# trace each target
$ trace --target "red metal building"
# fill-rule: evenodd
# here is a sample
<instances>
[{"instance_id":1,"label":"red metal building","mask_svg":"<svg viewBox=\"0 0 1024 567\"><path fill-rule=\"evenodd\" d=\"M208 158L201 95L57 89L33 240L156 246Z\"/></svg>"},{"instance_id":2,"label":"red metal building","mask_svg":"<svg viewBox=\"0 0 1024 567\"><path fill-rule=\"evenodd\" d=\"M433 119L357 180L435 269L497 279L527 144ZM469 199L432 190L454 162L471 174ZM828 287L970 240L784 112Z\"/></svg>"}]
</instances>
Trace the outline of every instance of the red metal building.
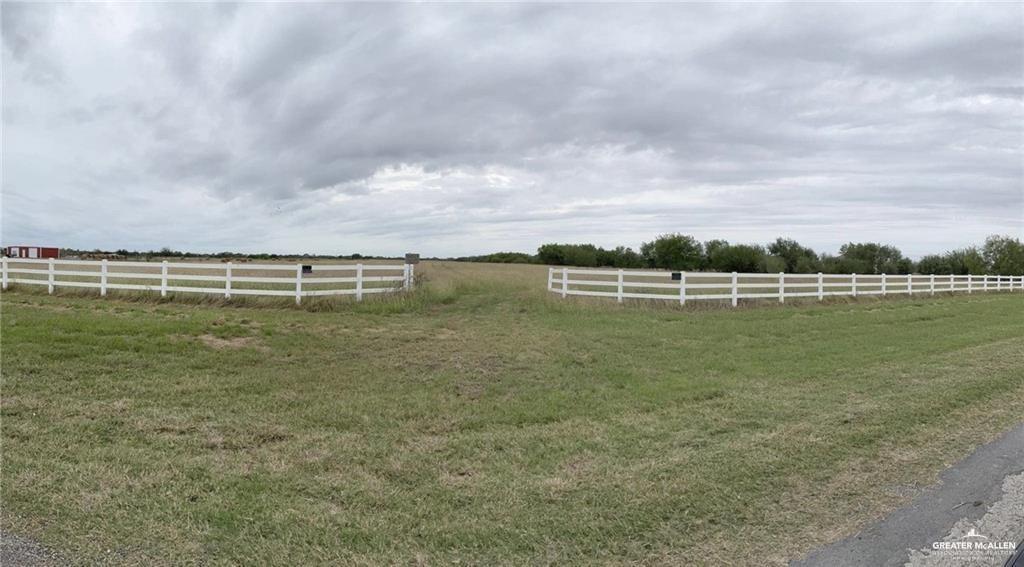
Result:
<instances>
[{"instance_id":1,"label":"red metal building","mask_svg":"<svg viewBox=\"0 0 1024 567\"><path fill-rule=\"evenodd\" d=\"M53 247L29 246L8 246L3 249L4 255L11 258L59 258L59 248Z\"/></svg>"}]
</instances>

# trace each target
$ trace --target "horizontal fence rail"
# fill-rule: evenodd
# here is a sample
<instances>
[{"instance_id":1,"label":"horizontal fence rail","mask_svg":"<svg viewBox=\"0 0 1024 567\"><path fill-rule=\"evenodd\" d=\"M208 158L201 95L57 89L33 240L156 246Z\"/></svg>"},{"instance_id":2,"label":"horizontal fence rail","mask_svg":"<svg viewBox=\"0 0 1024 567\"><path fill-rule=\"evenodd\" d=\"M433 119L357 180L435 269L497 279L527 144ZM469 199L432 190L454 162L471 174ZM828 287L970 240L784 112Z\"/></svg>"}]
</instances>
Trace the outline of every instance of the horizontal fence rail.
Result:
<instances>
[{"instance_id":1,"label":"horizontal fence rail","mask_svg":"<svg viewBox=\"0 0 1024 567\"><path fill-rule=\"evenodd\" d=\"M301 304L302 297L352 295L360 302L364 295L411 290L414 282L414 264L285 264L144 262L2 258L2 287L5 291L10 283L46 286L51 295L57 287L97 288L104 297L108 290L157 291L164 297L169 293L196 293L222 295L226 298L238 295L294 297L296 304Z\"/></svg>"},{"instance_id":2,"label":"horizontal fence rail","mask_svg":"<svg viewBox=\"0 0 1024 567\"><path fill-rule=\"evenodd\" d=\"M582 269L549 267L548 290L566 297L570 295L615 298L621 303L626 299L649 299L673 301L683 304L692 300L712 300L729 301L735 307L740 299L776 299L782 304L786 298L816 298L820 300L827 296L848 296L904 294L933 294L937 292L961 292L1024 291L1024 276L982 275L904 275L748 273L640 271L616 269Z\"/></svg>"}]
</instances>

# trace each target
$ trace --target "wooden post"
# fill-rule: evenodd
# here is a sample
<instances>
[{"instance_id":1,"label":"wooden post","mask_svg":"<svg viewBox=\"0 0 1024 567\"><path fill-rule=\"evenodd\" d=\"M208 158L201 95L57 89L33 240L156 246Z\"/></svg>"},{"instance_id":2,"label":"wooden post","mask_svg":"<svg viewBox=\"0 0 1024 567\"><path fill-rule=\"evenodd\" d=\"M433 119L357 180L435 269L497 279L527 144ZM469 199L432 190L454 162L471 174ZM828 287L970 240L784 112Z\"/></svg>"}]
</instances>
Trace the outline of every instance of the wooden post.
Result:
<instances>
[{"instance_id":1,"label":"wooden post","mask_svg":"<svg viewBox=\"0 0 1024 567\"><path fill-rule=\"evenodd\" d=\"M296 267L296 278L295 295L295 299L296 305L301 305L302 283L302 265L300 262Z\"/></svg>"},{"instance_id":2,"label":"wooden post","mask_svg":"<svg viewBox=\"0 0 1024 567\"><path fill-rule=\"evenodd\" d=\"M968 283L967 290L970 295L972 293L973 285L973 276L972 274L968 274Z\"/></svg>"},{"instance_id":3,"label":"wooden post","mask_svg":"<svg viewBox=\"0 0 1024 567\"><path fill-rule=\"evenodd\" d=\"M548 283L547 288L549 292L554 290L553 289L553 275L554 269L553 267L549 267L548 278Z\"/></svg>"},{"instance_id":4,"label":"wooden post","mask_svg":"<svg viewBox=\"0 0 1024 567\"><path fill-rule=\"evenodd\" d=\"M881 292L883 296L886 295L886 274L882 272L881 277Z\"/></svg>"},{"instance_id":5,"label":"wooden post","mask_svg":"<svg viewBox=\"0 0 1024 567\"><path fill-rule=\"evenodd\" d=\"M784 290L785 286L785 273L780 271L779 276L779 288L778 299L780 304L784 303L785 299L785 294Z\"/></svg>"},{"instance_id":6,"label":"wooden post","mask_svg":"<svg viewBox=\"0 0 1024 567\"><path fill-rule=\"evenodd\" d=\"M407 291L410 289L410 264L404 264L403 281L403 289Z\"/></svg>"},{"instance_id":7,"label":"wooden post","mask_svg":"<svg viewBox=\"0 0 1024 567\"><path fill-rule=\"evenodd\" d=\"M5 256L2 259L2 289L7 291L8 285L8 260Z\"/></svg>"},{"instance_id":8,"label":"wooden post","mask_svg":"<svg viewBox=\"0 0 1024 567\"><path fill-rule=\"evenodd\" d=\"M624 283L624 277L623 270L619 268L617 276L617 303L623 303Z\"/></svg>"},{"instance_id":9,"label":"wooden post","mask_svg":"<svg viewBox=\"0 0 1024 567\"><path fill-rule=\"evenodd\" d=\"M161 297L166 297L167 293L168 281L168 262L164 259L161 266Z\"/></svg>"},{"instance_id":10,"label":"wooden post","mask_svg":"<svg viewBox=\"0 0 1024 567\"><path fill-rule=\"evenodd\" d=\"M857 274L853 272L852 277L852 295L853 297L857 297Z\"/></svg>"},{"instance_id":11,"label":"wooden post","mask_svg":"<svg viewBox=\"0 0 1024 567\"><path fill-rule=\"evenodd\" d=\"M108 269L108 259L101 259L101 279L100 286L101 296L105 296L107 294L107 290L108 276L107 277Z\"/></svg>"},{"instance_id":12,"label":"wooden post","mask_svg":"<svg viewBox=\"0 0 1024 567\"><path fill-rule=\"evenodd\" d=\"M908 273L907 278L907 287L908 295L912 295L913 293L913 275Z\"/></svg>"},{"instance_id":13,"label":"wooden post","mask_svg":"<svg viewBox=\"0 0 1024 567\"><path fill-rule=\"evenodd\" d=\"M356 267L356 301L362 301L363 291L363 264L359 263Z\"/></svg>"},{"instance_id":14,"label":"wooden post","mask_svg":"<svg viewBox=\"0 0 1024 567\"><path fill-rule=\"evenodd\" d=\"M562 282L561 297L566 299L567 293L568 279L568 275L567 268L563 267L562 270Z\"/></svg>"},{"instance_id":15,"label":"wooden post","mask_svg":"<svg viewBox=\"0 0 1024 567\"><path fill-rule=\"evenodd\" d=\"M686 272L680 272L680 305L685 305L686 301Z\"/></svg>"},{"instance_id":16,"label":"wooden post","mask_svg":"<svg viewBox=\"0 0 1024 567\"><path fill-rule=\"evenodd\" d=\"M824 291L823 286L823 275L820 271L818 274L818 297L819 301L823 300L823 295Z\"/></svg>"},{"instance_id":17,"label":"wooden post","mask_svg":"<svg viewBox=\"0 0 1024 567\"><path fill-rule=\"evenodd\" d=\"M738 303L738 281L737 272L733 271L732 274L732 296L731 301L733 307L736 307Z\"/></svg>"},{"instance_id":18,"label":"wooden post","mask_svg":"<svg viewBox=\"0 0 1024 567\"><path fill-rule=\"evenodd\" d=\"M53 258L48 259L48 293L52 294L54 291L55 285L54 262Z\"/></svg>"},{"instance_id":19,"label":"wooden post","mask_svg":"<svg viewBox=\"0 0 1024 567\"><path fill-rule=\"evenodd\" d=\"M935 275L931 273L930 278L930 294L934 296L935 290Z\"/></svg>"},{"instance_id":20,"label":"wooden post","mask_svg":"<svg viewBox=\"0 0 1024 567\"><path fill-rule=\"evenodd\" d=\"M230 300L231 296L231 291L232 263L228 262L226 265L225 290L225 298Z\"/></svg>"}]
</instances>

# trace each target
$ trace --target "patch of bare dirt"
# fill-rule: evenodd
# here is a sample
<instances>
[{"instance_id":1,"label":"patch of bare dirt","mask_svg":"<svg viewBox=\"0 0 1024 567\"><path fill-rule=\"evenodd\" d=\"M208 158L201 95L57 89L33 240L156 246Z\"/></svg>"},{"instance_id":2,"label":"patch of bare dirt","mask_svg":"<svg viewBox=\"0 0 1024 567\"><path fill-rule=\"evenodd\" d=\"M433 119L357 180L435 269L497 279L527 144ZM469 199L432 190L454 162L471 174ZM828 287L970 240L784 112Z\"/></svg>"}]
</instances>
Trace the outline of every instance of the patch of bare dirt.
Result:
<instances>
[{"instance_id":1,"label":"patch of bare dirt","mask_svg":"<svg viewBox=\"0 0 1024 567\"><path fill-rule=\"evenodd\" d=\"M245 337L223 338L217 337L213 335L208 334L199 336L199 340L208 347L218 350L252 348L265 351L270 349L261 343L258 337Z\"/></svg>"}]
</instances>

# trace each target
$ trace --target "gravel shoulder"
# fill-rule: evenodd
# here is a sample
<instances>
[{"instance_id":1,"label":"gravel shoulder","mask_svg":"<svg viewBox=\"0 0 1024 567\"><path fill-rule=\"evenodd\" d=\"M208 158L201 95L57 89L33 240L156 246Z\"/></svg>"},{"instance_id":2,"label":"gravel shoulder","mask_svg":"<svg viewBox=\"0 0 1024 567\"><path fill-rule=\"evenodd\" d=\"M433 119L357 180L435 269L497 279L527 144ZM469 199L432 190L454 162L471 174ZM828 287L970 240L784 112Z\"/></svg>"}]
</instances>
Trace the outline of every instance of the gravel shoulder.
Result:
<instances>
[{"instance_id":1,"label":"gravel shoulder","mask_svg":"<svg viewBox=\"0 0 1024 567\"><path fill-rule=\"evenodd\" d=\"M24 566L39 567L47 567L68 564L61 560L58 556L37 543L27 538L12 534L5 531L0 531L0 564L4 567L20 567Z\"/></svg>"}]
</instances>

